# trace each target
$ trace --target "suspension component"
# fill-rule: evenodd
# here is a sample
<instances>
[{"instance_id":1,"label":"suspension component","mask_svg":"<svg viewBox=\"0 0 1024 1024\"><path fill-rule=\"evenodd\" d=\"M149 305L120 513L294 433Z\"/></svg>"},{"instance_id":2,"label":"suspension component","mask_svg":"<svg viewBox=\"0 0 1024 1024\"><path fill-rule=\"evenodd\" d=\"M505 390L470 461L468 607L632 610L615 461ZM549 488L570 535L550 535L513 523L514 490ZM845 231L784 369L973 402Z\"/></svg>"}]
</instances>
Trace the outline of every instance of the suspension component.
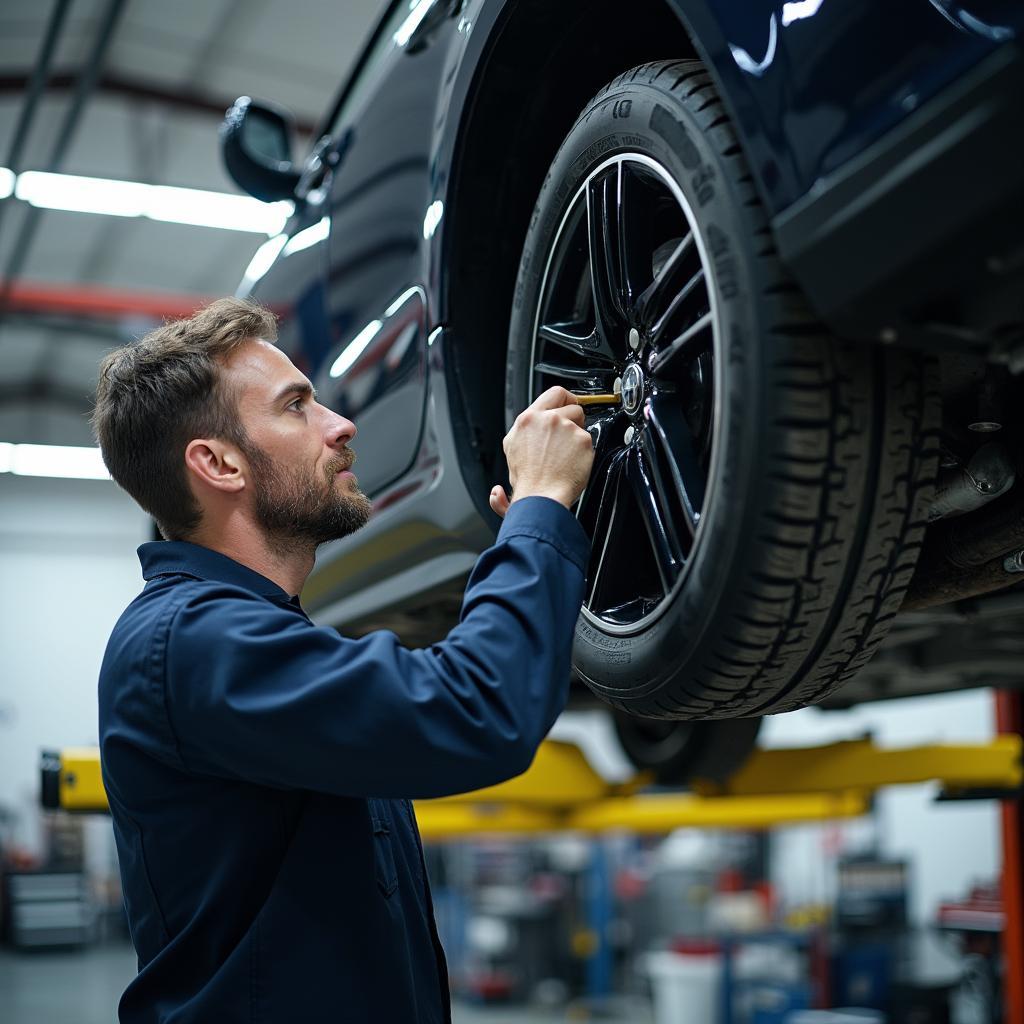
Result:
<instances>
[{"instance_id":1,"label":"suspension component","mask_svg":"<svg viewBox=\"0 0 1024 1024\"><path fill-rule=\"evenodd\" d=\"M934 497L928 512L929 522L961 515L980 508L1008 491L1015 481L1015 473L1013 465L1003 446L994 441L980 447L966 464L944 469L938 480Z\"/></svg>"},{"instance_id":2,"label":"suspension component","mask_svg":"<svg viewBox=\"0 0 1024 1024\"><path fill-rule=\"evenodd\" d=\"M931 607L1002 589L1022 581L1022 572L1015 568L1018 556L1024 549L1024 494L1015 494L993 506L978 511L971 516L939 522L929 528L922 553L902 607L904 611ZM1020 556L1020 565L1024 570L1024 555Z\"/></svg>"}]
</instances>

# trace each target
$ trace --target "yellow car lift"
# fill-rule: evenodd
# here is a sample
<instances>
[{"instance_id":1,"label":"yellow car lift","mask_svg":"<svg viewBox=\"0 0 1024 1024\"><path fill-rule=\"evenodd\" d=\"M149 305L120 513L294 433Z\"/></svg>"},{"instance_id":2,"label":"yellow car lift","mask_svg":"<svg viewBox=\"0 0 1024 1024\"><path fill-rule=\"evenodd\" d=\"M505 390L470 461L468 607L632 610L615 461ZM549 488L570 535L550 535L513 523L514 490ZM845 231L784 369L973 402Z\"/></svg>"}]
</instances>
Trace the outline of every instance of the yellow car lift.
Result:
<instances>
[{"instance_id":1,"label":"yellow car lift","mask_svg":"<svg viewBox=\"0 0 1024 1024\"><path fill-rule=\"evenodd\" d=\"M527 773L500 785L453 797L416 801L417 820L424 839L436 841L495 833L524 835L559 831L665 833L680 827L762 829L808 821L855 817L868 812L874 792L882 786L939 782L944 797L1002 797L1004 931L1002 936L1005 961L1005 1017L1007 1024L1024 1024L1024 815L1022 755L1024 748L1024 693L997 693L999 735L989 743L882 749L869 740L845 741L812 748L757 750L726 783L696 782L691 793L648 791L653 779L642 775L618 785L602 780L575 745L547 740ZM98 748L67 748L43 755L43 806L77 812L107 812Z\"/></svg>"},{"instance_id":2,"label":"yellow car lift","mask_svg":"<svg viewBox=\"0 0 1024 1024\"><path fill-rule=\"evenodd\" d=\"M806 821L854 817L868 812L874 791L885 785L939 782L948 796L1013 794L1023 783L1021 735L1001 735L986 744L923 746L884 750L869 740L845 741L812 748L757 750L724 785L696 781L692 793L648 792L652 779L642 774L621 785L608 783L593 770L578 747L558 741L545 741L527 773L500 785L457 796L415 802L417 818L423 838L433 840L467 837L483 833L530 834L555 831L665 833L680 827L759 829ZM75 812L103 812L108 809L97 748L69 748L43 755L43 805Z\"/></svg>"}]
</instances>

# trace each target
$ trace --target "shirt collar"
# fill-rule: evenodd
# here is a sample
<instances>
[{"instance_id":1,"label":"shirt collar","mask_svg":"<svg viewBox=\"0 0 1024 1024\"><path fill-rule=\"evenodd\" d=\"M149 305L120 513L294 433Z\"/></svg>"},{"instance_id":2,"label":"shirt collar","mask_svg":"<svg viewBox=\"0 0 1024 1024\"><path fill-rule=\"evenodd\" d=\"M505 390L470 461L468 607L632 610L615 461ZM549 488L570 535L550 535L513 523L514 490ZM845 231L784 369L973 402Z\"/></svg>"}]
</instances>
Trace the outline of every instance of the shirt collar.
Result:
<instances>
[{"instance_id":1,"label":"shirt collar","mask_svg":"<svg viewBox=\"0 0 1024 1024\"><path fill-rule=\"evenodd\" d=\"M290 601L291 597L277 584L253 570L221 553L190 542L178 541L157 541L143 544L137 549L144 579L148 581L162 574L184 574L204 580L224 582L247 589L263 596Z\"/></svg>"}]
</instances>

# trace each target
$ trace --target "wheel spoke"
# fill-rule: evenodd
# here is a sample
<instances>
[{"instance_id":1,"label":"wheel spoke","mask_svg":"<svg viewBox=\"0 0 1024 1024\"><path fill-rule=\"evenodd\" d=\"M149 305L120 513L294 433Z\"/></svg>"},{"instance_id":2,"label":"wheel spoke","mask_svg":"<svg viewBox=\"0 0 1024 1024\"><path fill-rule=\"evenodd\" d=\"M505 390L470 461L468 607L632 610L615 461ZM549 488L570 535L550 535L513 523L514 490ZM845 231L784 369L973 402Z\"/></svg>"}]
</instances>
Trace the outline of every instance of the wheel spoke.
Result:
<instances>
[{"instance_id":1,"label":"wheel spoke","mask_svg":"<svg viewBox=\"0 0 1024 1024\"><path fill-rule=\"evenodd\" d=\"M705 281L704 269L698 269L686 282L683 286L671 299L667 307L650 328L651 343L656 345L664 333L667 326L685 302L699 285Z\"/></svg>"},{"instance_id":2,"label":"wheel spoke","mask_svg":"<svg viewBox=\"0 0 1024 1024\"><path fill-rule=\"evenodd\" d=\"M609 549L614 547L613 537L618 531L618 525L621 521L620 493L625 452L620 450L610 459L596 514L593 536L597 556L592 551L591 564L593 568L588 574L588 594L585 604L588 609L592 609L606 579Z\"/></svg>"},{"instance_id":3,"label":"wheel spoke","mask_svg":"<svg viewBox=\"0 0 1024 1024\"><path fill-rule=\"evenodd\" d=\"M692 232L681 239L666 261L659 269L652 282L637 299L636 312L640 323L649 326L656 318L659 310L665 303L666 296L673 294L673 289L684 283L680 281L687 255L693 247L694 237Z\"/></svg>"},{"instance_id":4,"label":"wheel spoke","mask_svg":"<svg viewBox=\"0 0 1024 1024\"><path fill-rule=\"evenodd\" d=\"M637 300L638 282L645 282L650 274L649 247L649 235L650 215L649 204L645 205L643 199L645 193L635 173L631 171L625 162L618 164L617 203L617 244L619 260L619 276L622 314L627 317Z\"/></svg>"},{"instance_id":5,"label":"wheel spoke","mask_svg":"<svg viewBox=\"0 0 1024 1024\"><path fill-rule=\"evenodd\" d=\"M534 370L541 375L569 381L578 384L587 385L597 389L606 389L611 386L615 375L614 368L586 367L577 367L564 364L548 362L542 362L535 365Z\"/></svg>"},{"instance_id":6,"label":"wheel spoke","mask_svg":"<svg viewBox=\"0 0 1024 1024\"><path fill-rule=\"evenodd\" d=\"M703 471L700 466L692 433L674 395L653 395L645 407L645 415L651 427L652 441L663 453L678 495L686 515L686 525L694 533L703 509L706 485Z\"/></svg>"},{"instance_id":7,"label":"wheel spoke","mask_svg":"<svg viewBox=\"0 0 1024 1024\"><path fill-rule=\"evenodd\" d=\"M669 594L679 573L682 563L674 528L667 510L659 501L657 486L641 448L637 446L629 450L626 462L626 475L639 508L651 545L663 592Z\"/></svg>"},{"instance_id":8,"label":"wheel spoke","mask_svg":"<svg viewBox=\"0 0 1024 1024\"><path fill-rule=\"evenodd\" d=\"M542 340L553 344L586 359L593 359L614 364L615 358L604 339L596 328L588 331L582 324L567 322L542 325L538 328L538 337Z\"/></svg>"},{"instance_id":9,"label":"wheel spoke","mask_svg":"<svg viewBox=\"0 0 1024 1024\"><path fill-rule=\"evenodd\" d=\"M652 352L648 360L648 371L652 374L656 374L662 371L666 366L678 353L688 350L695 353L706 344L705 333L711 329L713 322L712 314L708 311L664 348L659 351Z\"/></svg>"},{"instance_id":10,"label":"wheel spoke","mask_svg":"<svg viewBox=\"0 0 1024 1024\"><path fill-rule=\"evenodd\" d=\"M672 461L666 457L652 427L641 432L639 436L640 460L646 476L650 479L658 506L663 512L666 533L671 543L671 550L676 561L681 565L692 550L692 540L695 530L692 514L681 497L671 471ZM682 527L685 532L685 537L680 534L680 517L678 512L682 504Z\"/></svg>"},{"instance_id":11,"label":"wheel spoke","mask_svg":"<svg viewBox=\"0 0 1024 1024\"><path fill-rule=\"evenodd\" d=\"M592 437L594 448L594 458L588 483L577 502L576 509L576 519L584 519L589 517L589 509L591 498L603 493L604 472L609 459L613 456L616 450L616 436L621 440L621 431L616 435L617 421L622 413L615 412L610 414L598 415L586 426Z\"/></svg>"},{"instance_id":12,"label":"wheel spoke","mask_svg":"<svg viewBox=\"0 0 1024 1024\"><path fill-rule=\"evenodd\" d=\"M614 174L607 174L592 180L587 187L588 243L596 325L606 338L612 336L623 318L624 308L622 298L622 257L619 224L619 170Z\"/></svg>"}]
</instances>

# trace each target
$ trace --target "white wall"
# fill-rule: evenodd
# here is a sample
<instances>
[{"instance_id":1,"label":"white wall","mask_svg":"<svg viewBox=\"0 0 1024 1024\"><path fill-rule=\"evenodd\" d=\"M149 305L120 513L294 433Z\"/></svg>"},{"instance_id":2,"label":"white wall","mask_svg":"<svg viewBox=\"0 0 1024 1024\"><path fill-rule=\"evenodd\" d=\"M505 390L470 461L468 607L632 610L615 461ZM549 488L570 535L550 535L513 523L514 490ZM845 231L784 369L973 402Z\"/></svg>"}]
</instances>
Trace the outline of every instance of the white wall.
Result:
<instances>
[{"instance_id":1,"label":"white wall","mask_svg":"<svg viewBox=\"0 0 1024 1024\"><path fill-rule=\"evenodd\" d=\"M0 474L0 804L20 814L15 837L34 851L38 849L39 752L44 748L97 743L96 681L107 637L120 612L141 588L142 582L135 548L149 538L149 519L113 482L40 479Z\"/></svg>"},{"instance_id":2,"label":"white wall","mask_svg":"<svg viewBox=\"0 0 1024 1024\"><path fill-rule=\"evenodd\" d=\"M923 925L934 920L935 908L942 899L961 896L973 881L992 880L1000 870L1001 854L998 805L995 801L935 804L936 785L887 787L879 792L872 818L848 823L803 826L775 832L772 843L773 879L786 905L831 901L835 887L834 857L839 850L854 853L876 840L883 855L908 858L911 863L911 917ZM878 745L895 747L940 742L984 742L994 736L995 706L990 691L965 691L960 693L866 704L848 711L826 713L813 708L767 718L759 741L766 747L814 745L871 734Z\"/></svg>"}]
</instances>

